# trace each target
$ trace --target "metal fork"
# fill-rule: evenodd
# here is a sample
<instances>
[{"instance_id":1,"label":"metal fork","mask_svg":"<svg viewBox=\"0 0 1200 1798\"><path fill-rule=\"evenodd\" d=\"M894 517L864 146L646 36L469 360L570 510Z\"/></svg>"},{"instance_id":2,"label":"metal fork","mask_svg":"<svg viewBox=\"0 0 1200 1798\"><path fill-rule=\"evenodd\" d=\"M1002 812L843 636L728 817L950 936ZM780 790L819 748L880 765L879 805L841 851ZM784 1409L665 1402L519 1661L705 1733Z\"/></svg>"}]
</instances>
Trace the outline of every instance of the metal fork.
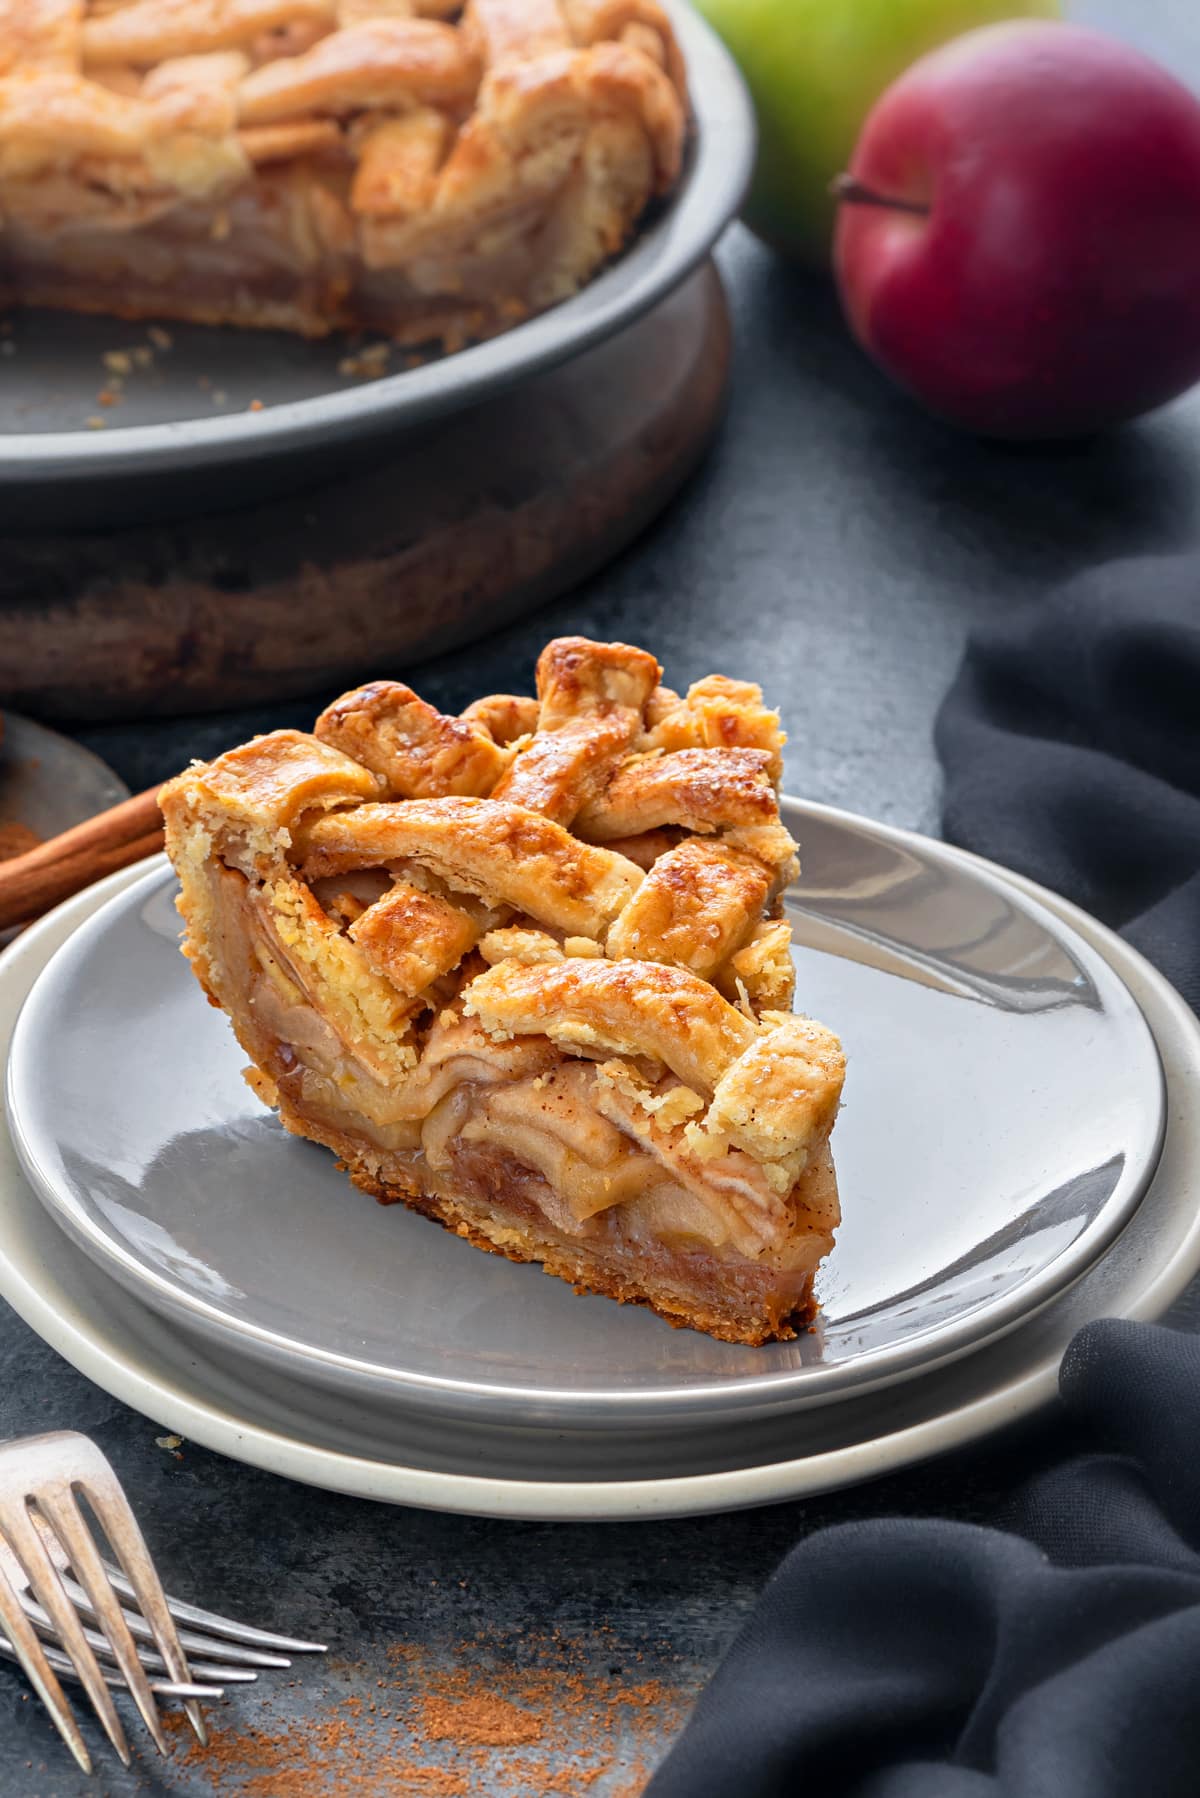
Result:
<instances>
[{"instance_id":1,"label":"metal fork","mask_svg":"<svg viewBox=\"0 0 1200 1798\"><path fill-rule=\"evenodd\" d=\"M112 1467L91 1440L72 1432L60 1432L0 1445L0 1626L0 1655L20 1662L83 1771L91 1772L91 1760L56 1676L77 1679L84 1687L119 1757L131 1764L126 1737L110 1695L110 1687L129 1690L160 1752L168 1752L155 1696L178 1698L200 1743L208 1740L198 1700L220 1695L225 1684L256 1678L255 1668L289 1667L285 1653L323 1652L323 1646L255 1629L165 1597L139 1527ZM121 1564L118 1568L102 1556L77 1500L85 1496Z\"/></svg>"}]
</instances>

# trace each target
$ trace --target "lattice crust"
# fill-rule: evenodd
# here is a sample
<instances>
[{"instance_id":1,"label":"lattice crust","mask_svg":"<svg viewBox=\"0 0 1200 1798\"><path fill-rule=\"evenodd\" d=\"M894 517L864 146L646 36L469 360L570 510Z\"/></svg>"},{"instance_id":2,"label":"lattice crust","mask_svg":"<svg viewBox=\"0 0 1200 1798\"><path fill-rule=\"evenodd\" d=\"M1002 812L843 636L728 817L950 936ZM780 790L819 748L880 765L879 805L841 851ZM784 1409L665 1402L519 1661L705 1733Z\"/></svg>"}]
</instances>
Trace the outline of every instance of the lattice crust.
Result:
<instances>
[{"instance_id":1,"label":"lattice crust","mask_svg":"<svg viewBox=\"0 0 1200 1798\"><path fill-rule=\"evenodd\" d=\"M8 298L84 309L289 328L315 336L344 325L374 328L411 343L439 339L449 346L502 329L572 293L625 243L650 201L671 191L680 173L687 112L685 73L668 18L655 0L282 0L0 0L0 289Z\"/></svg>"},{"instance_id":2,"label":"lattice crust","mask_svg":"<svg viewBox=\"0 0 1200 1798\"><path fill-rule=\"evenodd\" d=\"M663 687L655 658L633 647L567 638L550 643L538 662L535 698L496 694L449 718L397 681L376 681L338 698L309 734L279 730L186 771L162 791L169 851L182 879L187 955L255 1063L254 1082L291 1128L337 1149L358 1185L426 1211L481 1245L737 1341L791 1334L810 1311L812 1275L838 1221L837 1193L827 1149L845 1069L837 1037L792 1012L790 930L777 901L796 868L795 845L779 820L776 791L783 735L756 685L711 676L681 696Z\"/></svg>"}]
</instances>

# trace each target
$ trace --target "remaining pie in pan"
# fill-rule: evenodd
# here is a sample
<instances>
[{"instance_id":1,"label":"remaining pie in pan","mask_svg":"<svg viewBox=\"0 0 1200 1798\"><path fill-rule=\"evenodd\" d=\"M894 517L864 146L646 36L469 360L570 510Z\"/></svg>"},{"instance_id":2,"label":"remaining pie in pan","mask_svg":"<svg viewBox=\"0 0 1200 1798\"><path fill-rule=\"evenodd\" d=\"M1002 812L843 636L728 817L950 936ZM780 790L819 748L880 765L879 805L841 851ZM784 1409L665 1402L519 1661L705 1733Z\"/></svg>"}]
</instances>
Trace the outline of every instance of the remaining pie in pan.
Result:
<instances>
[{"instance_id":1,"label":"remaining pie in pan","mask_svg":"<svg viewBox=\"0 0 1200 1798\"><path fill-rule=\"evenodd\" d=\"M368 327L406 342L458 343L497 332L573 293L624 245L648 204L678 181L687 116L685 75L669 19L653 0L241 0L0 0L0 300L122 315L284 328L316 336L338 327Z\"/></svg>"},{"instance_id":2,"label":"remaining pie in pan","mask_svg":"<svg viewBox=\"0 0 1200 1798\"><path fill-rule=\"evenodd\" d=\"M795 845L778 818L781 731L757 686L713 675L680 696L662 686L655 657L637 648L564 637L538 659L536 698L494 695L446 717L398 681L377 681L342 696L317 719L313 734L277 730L181 774L161 792L168 851L181 879L186 953L212 1002L225 1008L253 1065L247 1078L289 1129L334 1149L358 1187L427 1214L477 1245L725 1339L755 1344L792 1336L813 1314L812 1279L840 1217L828 1140L843 1089L844 1057L836 1036L792 1010L793 970L779 896L796 869Z\"/></svg>"}]
</instances>

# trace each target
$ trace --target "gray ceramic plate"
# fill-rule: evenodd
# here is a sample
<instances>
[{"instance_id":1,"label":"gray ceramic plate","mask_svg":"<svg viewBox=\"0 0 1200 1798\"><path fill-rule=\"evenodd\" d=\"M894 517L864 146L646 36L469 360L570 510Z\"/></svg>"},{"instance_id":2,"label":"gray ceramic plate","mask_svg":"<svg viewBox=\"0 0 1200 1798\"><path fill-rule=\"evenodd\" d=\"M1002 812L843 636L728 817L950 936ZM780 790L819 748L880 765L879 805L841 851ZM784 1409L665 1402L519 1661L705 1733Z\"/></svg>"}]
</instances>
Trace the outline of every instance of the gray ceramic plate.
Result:
<instances>
[{"instance_id":1,"label":"gray ceramic plate","mask_svg":"<svg viewBox=\"0 0 1200 1798\"><path fill-rule=\"evenodd\" d=\"M1158 1170L1126 1230L1083 1278L1008 1334L924 1376L838 1403L690 1432L525 1431L489 1425L485 1414L447 1430L439 1419L397 1404L392 1397L324 1389L187 1331L126 1293L63 1233L22 1176L5 1122L0 1116L0 1297L90 1380L164 1427L256 1467L357 1497L493 1516L572 1519L686 1515L797 1498L870 1479L980 1439L1031 1415L1054 1399L1062 1351L1080 1326L1098 1317L1157 1319L1181 1296L1179 1327L1195 1327L1196 1296L1184 1290L1200 1268L1200 1217L1194 1199L1200 1175L1200 1115L1192 1097L1200 1080L1200 1022L1157 972L1097 921L1016 876L1003 876L1008 886L1035 899L1076 930L1129 983L1151 1025L1167 1076L1168 1124ZM36 924L0 960L0 1059L6 1056L20 1006L53 953L88 917L142 876L135 868L111 876ZM924 843L892 833L889 839L923 856Z\"/></svg>"},{"instance_id":2,"label":"gray ceramic plate","mask_svg":"<svg viewBox=\"0 0 1200 1798\"><path fill-rule=\"evenodd\" d=\"M92 916L51 960L34 987L15 1032L9 1066L9 1123L24 1169L54 1217L97 1262L145 1303L233 1351L360 1398L388 1396L406 1409L522 1429L689 1430L720 1418L744 1420L865 1392L925 1373L1019 1325L1086 1271L1131 1217L1155 1169L1164 1130L1164 1084L1154 1041L1136 1002L1109 965L1051 913L952 850L794 801L785 814L803 846L806 874L788 900L798 940L799 1004L842 1030L852 1066L834 1141L846 1219L821 1280L822 1322L814 1336L757 1350L720 1344L486 1255L400 1208L381 1209L351 1188L325 1152L286 1136L240 1080L242 1057L222 1017L207 1006L177 950L172 875L162 865Z\"/></svg>"},{"instance_id":3,"label":"gray ceramic plate","mask_svg":"<svg viewBox=\"0 0 1200 1798\"><path fill-rule=\"evenodd\" d=\"M715 34L685 5L669 0L687 60L696 129L683 182L670 204L648 223L627 252L573 299L490 342L385 378L361 382L338 372L348 348L344 339L312 344L278 334L170 326L171 347L155 350L153 368L128 377L123 404L106 414L96 400L105 383L103 352L145 342L147 333L115 321L37 314L19 320L5 353L0 426L0 488L54 482L59 505L73 503L62 484L100 480L117 486L136 474L158 483L170 472L218 467L222 473L269 459L319 450L325 479L331 445L421 423L576 354L632 322L672 291L708 252L740 204L754 156L753 112L737 69ZM105 430L88 429L86 419L104 415Z\"/></svg>"}]
</instances>

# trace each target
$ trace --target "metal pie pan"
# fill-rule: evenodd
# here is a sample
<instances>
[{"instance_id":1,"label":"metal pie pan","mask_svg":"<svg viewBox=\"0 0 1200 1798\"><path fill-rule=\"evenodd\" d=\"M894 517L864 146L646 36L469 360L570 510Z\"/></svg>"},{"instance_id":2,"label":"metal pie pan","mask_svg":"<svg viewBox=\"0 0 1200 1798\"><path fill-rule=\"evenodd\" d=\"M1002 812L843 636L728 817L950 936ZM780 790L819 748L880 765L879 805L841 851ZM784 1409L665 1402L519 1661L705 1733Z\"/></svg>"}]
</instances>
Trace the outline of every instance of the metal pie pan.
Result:
<instances>
[{"instance_id":1,"label":"metal pie pan","mask_svg":"<svg viewBox=\"0 0 1200 1798\"><path fill-rule=\"evenodd\" d=\"M281 334L170 324L170 349L156 355L154 375L128 381L120 408L104 413L105 430L87 428L105 378L102 355L137 338L137 329L113 320L47 313L17 316L12 355L4 362L5 415L20 426L0 435L0 487L102 481L116 484L138 475L157 482L174 473L207 469L222 477L246 463L257 480L264 460L319 454L324 479L337 446L424 424L576 355L630 324L668 295L699 265L738 209L754 162L755 132L752 106L736 65L714 32L682 0L666 0L686 57L695 126L683 180L673 197L643 227L627 250L573 298L489 341L385 377L358 383L338 369L348 353L344 337L312 343Z\"/></svg>"}]
</instances>

